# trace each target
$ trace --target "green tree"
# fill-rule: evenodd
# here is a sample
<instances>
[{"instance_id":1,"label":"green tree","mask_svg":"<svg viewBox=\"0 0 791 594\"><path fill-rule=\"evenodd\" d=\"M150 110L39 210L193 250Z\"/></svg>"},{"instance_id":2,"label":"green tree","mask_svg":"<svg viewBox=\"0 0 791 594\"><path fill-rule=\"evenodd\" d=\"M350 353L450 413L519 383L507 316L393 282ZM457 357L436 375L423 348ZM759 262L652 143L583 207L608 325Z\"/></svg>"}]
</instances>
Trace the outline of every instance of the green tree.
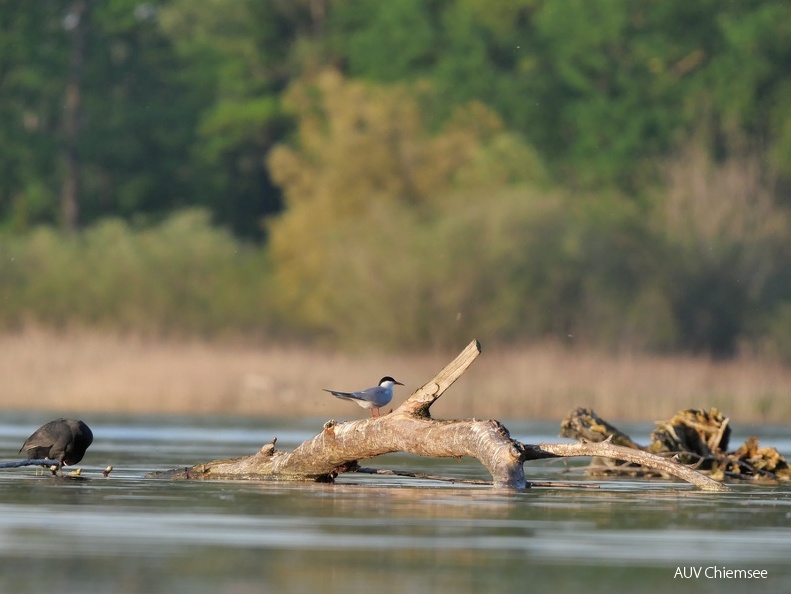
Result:
<instances>
[{"instance_id":1,"label":"green tree","mask_svg":"<svg viewBox=\"0 0 791 594\"><path fill-rule=\"evenodd\" d=\"M271 250L285 310L297 320L324 331L340 332L344 321L355 315L359 321L356 331L382 313L381 308L401 298L399 293L407 279L409 263L419 256L413 251L420 242L420 229L443 208L443 197L466 166L473 162L479 145L490 140L500 131L498 118L477 104L448 122L443 133L432 137L426 130L419 100L404 87L383 88L346 81L335 71L324 71L314 83L297 82L288 93L289 102L298 117L298 134L296 147L280 146L268 158L274 178L284 187L287 209L271 225ZM417 321L391 319L403 329L394 338L422 327ZM342 279L359 290L338 291L333 279ZM393 255L394 262L386 267L381 259ZM370 274L368 283L360 277Z\"/></svg>"},{"instance_id":2,"label":"green tree","mask_svg":"<svg viewBox=\"0 0 791 594\"><path fill-rule=\"evenodd\" d=\"M718 158L743 150L746 141L753 151L767 146L773 169L783 172L788 168L789 140L788 105L791 56L789 29L790 14L783 0L725 3L709 0L693 3L677 0L665 2L609 0L470 0L384 3L352 0L332 6L330 22L335 28L336 45L352 75L379 81L429 79L449 107L478 99L501 115L506 126L520 132L541 153L559 181L582 188L599 188L614 184L634 195L661 182L658 160L681 149L706 121L709 147Z\"/></svg>"},{"instance_id":3,"label":"green tree","mask_svg":"<svg viewBox=\"0 0 791 594\"><path fill-rule=\"evenodd\" d=\"M93 5L89 17L84 83L84 119L81 141L84 180L81 210L85 224L105 216L138 217L156 220L165 217L172 209L196 204L203 181L201 171L190 160L189 148L194 136L200 100L189 87L181 73L183 66L170 42L160 31L157 22L157 5L139 4L134 0L109 0Z\"/></svg>"},{"instance_id":4,"label":"green tree","mask_svg":"<svg viewBox=\"0 0 791 594\"><path fill-rule=\"evenodd\" d=\"M209 0L201 3L190 0L172 0L161 10L159 19L162 29L173 42L185 62L184 77L199 93L203 103L200 107L195 141L190 150L195 162L205 175L202 199L220 221L229 224L238 233L259 238L263 230L261 218L281 210L281 197L265 166L265 154L291 129L290 121L281 108L281 94L289 81L309 59L299 57L305 45L316 36L316 24L308 1Z\"/></svg>"},{"instance_id":5,"label":"green tree","mask_svg":"<svg viewBox=\"0 0 791 594\"><path fill-rule=\"evenodd\" d=\"M132 0L110 0L100 3L87 0L81 17L84 39L82 74L78 83L81 102L79 130L68 139L77 155L81 181L77 205L83 225L109 214L161 216L177 206L194 203L193 190L202 186L196 169L189 167L188 151L195 124L194 97L178 76L181 68L165 38L157 31L155 7ZM0 11L3 26L0 89L0 110L4 115L0 129L3 175L0 184L0 211L7 225L21 230L37 222L58 221L58 203L65 173L64 148L66 142L63 107L69 76L70 41L65 30L69 25L68 5L61 2L20 3L3 1Z\"/></svg>"},{"instance_id":6,"label":"green tree","mask_svg":"<svg viewBox=\"0 0 791 594\"><path fill-rule=\"evenodd\" d=\"M62 24L62 3L49 1L29 3L0 0L0 220L5 227L24 228L37 221L56 220L57 212L58 172L60 117L64 86L63 82L68 62L65 33Z\"/></svg>"},{"instance_id":7,"label":"green tree","mask_svg":"<svg viewBox=\"0 0 791 594\"><path fill-rule=\"evenodd\" d=\"M472 334L493 342L570 336L587 345L668 348L676 339L670 303L657 278L662 258L657 256L659 239L645 226L645 214L624 199L573 200L542 189L545 176L534 151L504 131L497 116L475 102L451 117L435 134L429 131L432 113L422 110L422 94L401 86L380 87L343 79L337 72L327 71L313 83L297 83L288 93L289 103L297 114L299 134L292 145L278 147L269 158L274 178L284 187L287 209L271 223L271 253L282 312L294 323L352 345L375 343L381 347L450 345Z\"/></svg>"}]
</instances>

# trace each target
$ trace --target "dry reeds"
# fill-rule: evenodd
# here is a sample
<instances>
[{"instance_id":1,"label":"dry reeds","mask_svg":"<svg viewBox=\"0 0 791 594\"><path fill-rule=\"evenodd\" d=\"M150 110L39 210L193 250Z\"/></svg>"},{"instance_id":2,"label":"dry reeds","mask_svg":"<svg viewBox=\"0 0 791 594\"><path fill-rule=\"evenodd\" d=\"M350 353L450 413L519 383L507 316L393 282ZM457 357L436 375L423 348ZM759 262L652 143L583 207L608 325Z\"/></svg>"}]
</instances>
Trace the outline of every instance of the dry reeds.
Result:
<instances>
[{"instance_id":1,"label":"dry reeds","mask_svg":"<svg viewBox=\"0 0 791 594\"><path fill-rule=\"evenodd\" d=\"M225 414L354 418L360 410L327 396L320 388L355 389L371 385L388 373L407 384L394 401L394 406L446 364L449 354L353 355L307 349L189 341L159 341L79 331L63 333L29 330L0 336L1 401L3 408L48 411ZM791 368L750 360L715 361L704 358L637 355L613 357L549 345L487 351L485 344L481 358L432 410L440 418L561 419L575 406L588 406L609 419L650 421L662 418L681 408L716 406L741 424L761 421L784 422L791 420Z\"/></svg>"}]
</instances>

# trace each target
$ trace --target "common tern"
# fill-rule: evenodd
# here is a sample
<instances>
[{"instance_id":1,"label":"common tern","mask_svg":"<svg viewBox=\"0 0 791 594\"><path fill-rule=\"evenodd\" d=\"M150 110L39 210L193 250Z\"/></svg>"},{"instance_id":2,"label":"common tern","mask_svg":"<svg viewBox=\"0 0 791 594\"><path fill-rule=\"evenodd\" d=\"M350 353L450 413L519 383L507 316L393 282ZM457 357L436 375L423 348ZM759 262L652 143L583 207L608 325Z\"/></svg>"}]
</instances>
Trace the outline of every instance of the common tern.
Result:
<instances>
[{"instance_id":1,"label":"common tern","mask_svg":"<svg viewBox=\"0 0 791 594\"><path fill-rule=\"evenodd\" d=\"M385 376L380 381L378 386L359 391L351 392L346 392L323 389L338 398L351 401L356 402L360 407L370 409L371 413L371 417L374 417L374 408L377 412L376 416L380 416L380 408L387 405L393 399L393 389L395 385L405 385L389 376Z\"/></svg>"}]
</instances>

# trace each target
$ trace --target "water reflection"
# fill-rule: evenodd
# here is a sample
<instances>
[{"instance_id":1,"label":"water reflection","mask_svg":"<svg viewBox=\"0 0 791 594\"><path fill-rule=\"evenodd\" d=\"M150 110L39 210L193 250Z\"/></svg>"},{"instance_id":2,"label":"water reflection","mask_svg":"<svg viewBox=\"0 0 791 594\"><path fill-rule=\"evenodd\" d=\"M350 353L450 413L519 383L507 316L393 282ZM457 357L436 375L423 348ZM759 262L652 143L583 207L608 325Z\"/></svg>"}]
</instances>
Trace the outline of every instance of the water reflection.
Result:
<instances>
[{"instance_id":1,"label":"water reflection","mask_svg":"<svg viewBox=\"0 0 791 594\"><path fill-rule=\"evenodd\" d=\"M560 591L609 592L620 590L698 592L783 591L791 575L786 563L791 554L791 489L787 486L737 486L728 494L702 493L682 484L638 480L602 481L602 489L536 489L523 493L499 492L476 486L458 486L395 477L349 476L334 485L239 481L217 482L176 482L144 478L146 473L210 459L254 452L274 435L285 449L310 436L322 423L176 417L92 420L97 440L86 456L82 480L36 475L32 468L10 469L0 474L0 590L4 592L345 592L457 592ZM730 581L674 581L675 567L711 564L733 568L767 568L771 577L766 583ZM404 456L389 456L375 465L455 476L487 478L477 461L426 461ZM7 416L0 427L3 458L13 458L35 421ZM533 478L584 481L574 464L540 463L527 468ZM554 440L545 428L525 426L518 430L539 435L534 441ZM101 469L111 462L117 471L102 479Z\"/></svg>"}]
</instances>

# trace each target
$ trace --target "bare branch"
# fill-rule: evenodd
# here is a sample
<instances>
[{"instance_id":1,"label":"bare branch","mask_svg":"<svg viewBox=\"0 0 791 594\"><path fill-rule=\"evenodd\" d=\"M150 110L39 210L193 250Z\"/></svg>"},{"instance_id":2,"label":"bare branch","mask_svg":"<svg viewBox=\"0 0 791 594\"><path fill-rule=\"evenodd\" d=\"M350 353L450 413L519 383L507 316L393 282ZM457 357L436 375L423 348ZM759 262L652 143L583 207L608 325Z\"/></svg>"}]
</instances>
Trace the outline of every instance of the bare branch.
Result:
<instances>
[{"instance_id":1,"label":"bare branch","mask_svg":"<svg viewBox=\"0 0 791 594\"><path fill-rule=\"evenodd\" d=\"M539 444L535 446L526 446L529 460L535 452L537 458L585 456L601 457L615 459L638 464L658 470L686 481L703 490L712 491L729 491L728 487L684 465L679 464L673 461L647 452L613 444L609 441L595 443L585 442L569 444Z\"/></svg>"}]
</instances>

